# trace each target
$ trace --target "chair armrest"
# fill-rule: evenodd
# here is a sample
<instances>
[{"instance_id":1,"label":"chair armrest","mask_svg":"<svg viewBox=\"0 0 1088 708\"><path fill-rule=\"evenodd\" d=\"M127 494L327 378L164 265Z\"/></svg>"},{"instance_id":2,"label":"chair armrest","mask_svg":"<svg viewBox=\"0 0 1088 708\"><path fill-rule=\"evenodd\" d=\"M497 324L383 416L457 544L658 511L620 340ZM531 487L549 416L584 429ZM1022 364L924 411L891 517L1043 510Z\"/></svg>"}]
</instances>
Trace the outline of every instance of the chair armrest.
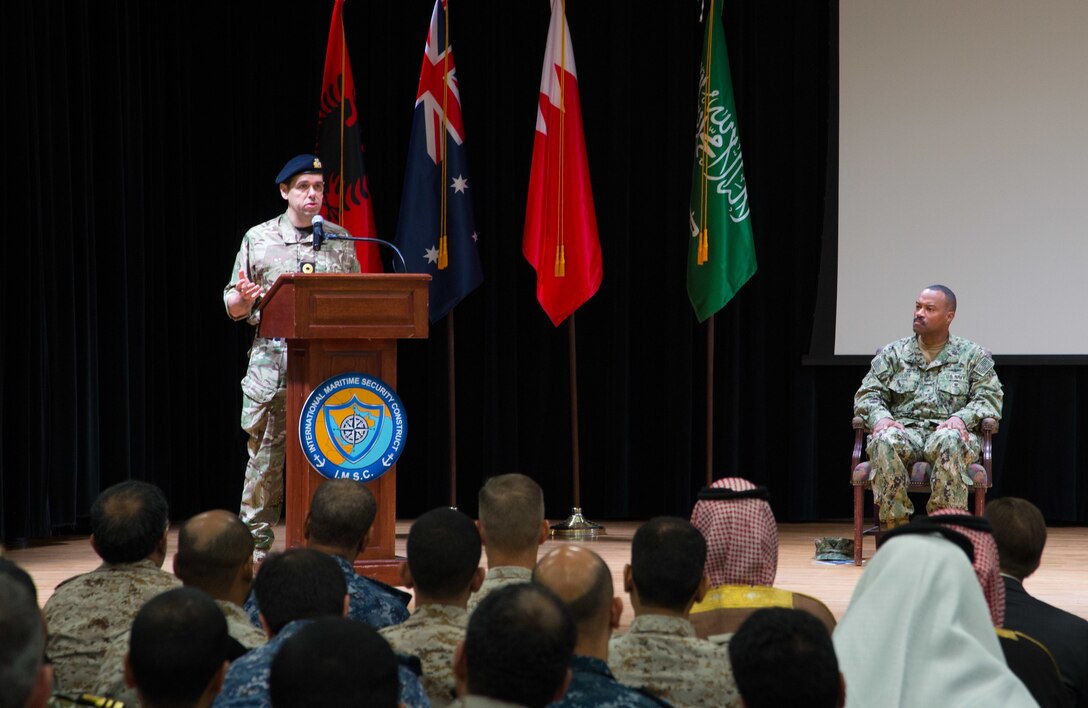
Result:
<instances>
[{"instance_id":1,"label":"chair armrest","mask_svg":"<svg viewBox=\"0 0 1088 708\"><path fill-rule=\"evenodd\" d=\"M993 434L997 433L999 429L999 424L997 420L991 417L986 417L981 421L980 428L982 432Z\"/></svg>"},{"instance_id":2,"label":"chair armrest","mask_svg":"<svg viewBox=\"0 0 1088 708\"><path fill-rule=\"evenodd\" d=\"M866 427L863 418L856 416L852 420L852 428L855 430L860 430L865 431ZM989 418L985 420L994 420Z\"/></svg>"}]
</instances>

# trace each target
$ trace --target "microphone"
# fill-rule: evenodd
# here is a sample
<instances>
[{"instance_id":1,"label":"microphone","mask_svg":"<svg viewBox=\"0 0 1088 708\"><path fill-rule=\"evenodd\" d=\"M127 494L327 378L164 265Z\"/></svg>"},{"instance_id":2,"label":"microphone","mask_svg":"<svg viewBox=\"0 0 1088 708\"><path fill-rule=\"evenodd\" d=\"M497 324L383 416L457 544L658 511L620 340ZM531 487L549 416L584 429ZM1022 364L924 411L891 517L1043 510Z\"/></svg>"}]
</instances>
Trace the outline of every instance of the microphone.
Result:
<instances>
[{"instance_id":1,"label":"microphone","mask_svg":"<svg viewBox=\"0 0 1088 708\"><path fill-rule=\"evenodd\" d=\"M313 248L315 252L320 251L321 245L325 237L323 230L323 219L320 215L316 215L312 218L313 234Z\"/></svg>"}]
</instances>

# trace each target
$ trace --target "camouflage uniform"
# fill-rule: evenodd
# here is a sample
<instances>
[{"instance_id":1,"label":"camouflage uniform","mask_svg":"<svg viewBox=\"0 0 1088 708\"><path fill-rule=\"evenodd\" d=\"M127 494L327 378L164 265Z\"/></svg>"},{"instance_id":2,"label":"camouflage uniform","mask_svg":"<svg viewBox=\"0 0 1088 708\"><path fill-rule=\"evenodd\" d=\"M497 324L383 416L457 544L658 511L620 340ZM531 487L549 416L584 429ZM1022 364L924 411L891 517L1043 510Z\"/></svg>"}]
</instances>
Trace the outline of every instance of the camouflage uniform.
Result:
<instances>
[{"instance_id":1,"label":"camouflage uniform","mask_svg":"<svg viewBox=\"0 0 1088 708\"><path fill-rule=\"evenodd\" d=\"M550 704L555 708L653 708L660 705L667 705L620 683L615 679L605 662L595 657L576 654L571 661L572 680L566 693L560 701Z\"/></svg>"},{"instance_id":2,"label":"camouflage uniform","mask_svg":"<svg viewBox=\"0 0 1088 708\"><path fill-rule=\"evenodd\" d=\"M884 522L904 521L914 512L913 505L907 494L908 468L922 457L932 465L932 493L927 504L927 512L943 508L967 509L967 485L964 479L969 465L980 457L980 441L976 433L981 420L986 417L1000 419L1003 393L992 362L983 348L961 337L952 336L932 362L926 362L915 335L890 343L876 356L855 397L854 410L870 430L882 418L891 418L904 425L906 429L888 428L871 437L866 450L873 467L873 491L878 503L880 520ZM970 434L966 444L955 429L936 431L936 427L952 416L960 417Z\"/></svg>"},{"instance_id":3,"label":"camouflage uniform","mask_svg":"<svg viewBox=\"0 0 1088 708\"><path fill-rule=\"evenodd\" d=\"M661 615L641 615L635 617L627 634L612 637L609 644L609 665L617 680L629 686L642 688L676 706L738 707L742 705L731 668L727 644L720 644L697 638L691 622L683 618Z\"/></svg>"},{"instance_id":4,"label":"camouflage uniform","mask_svg":"<svg viewBox=\"0 0 1088 708\"><path fill-rule=\"evenodd\" d=\"M266 643L252 650L233 662L228 670L222 689L212 705L216 708L270 708L269 683L271 664L282 643L295 634L312 620L301 619L290 622L281 629L279 633ZM397 667L400 683L400 703L411 708L430 707L418 676L402 663Z\"/></svg>"},{"instance_id":5,"label":"camouflage uniform","mask_svg":"<svg viewBox=\"0 0 1088 708\"><path fill-rule=\"evenodd\" d=\"M95 684L100 665L110 645L116 642L124 643L136 614L146 601L167 590L181 586L181 582L173 575L162 570L149 559L134 563L101 565L93 571L70 578L58 586L44 607L49 634L46 651L54 665L57 691L64 694L92 693L96 690Z\"/></svg>"},{"instance_id":6,"label":"camouflage uniform","mask_svg":"<svg viewBox=\"0 0 1088 708\"><path fill-rule=\"evenodd\" d=\"M279 520L283 503L283 475L286 434L286 341L256 337L249 353L249 366L241 385L243 393L241 427L249 434L248 449L249 456L241 502L240 516L253 533L258 551L267 551L273 544L273 527ZM334 241L325 243L319 252L312 251L312 233L303 233L291 224L289 217L285 214L253 227L245 234L235 261L230 280L224 291L224 304L235 288L240 270L266 293L281 274L301 272L312 267L312 272L359 272L360 268L352 241ZM344 229L326 221L323 229L329 233L344 234ZM245 319L250 324L259 325L260 315L255 308Z\"/></svg>"},{"instance_id":7,"label":"camouflage uniform","mask_svg":"<svg viewBox=\"0 0 1088 708\"><path fill-rule=\"evenodd\" d=\"M421 660L423 671L423 685L433 706L446 706L454 699L456 683L452 668L453 653L458 643L465 638L468 616L464 608L446 605L424 605L417 608L410 618L400 624L383 628L379 631L397 653L417 657Z\"/></svg>"},{"instance_id":8,"label":"camouflage uniform","mask_svg":"<svg viewBox=\"0 0 1088 708\"><path fill-rule=\"evenodd\" d=\"M500 587L511 584L531 582L532 578L532 570L516 566L500 566L488 569L481 587L469 597L467 607L470 615L478 604L491 592Z\"/></svg>"},{"instance_id":9,"label":"camouflage uniform","mask_svg":"<svg viewBox=\"0 0 1088 708\"><path fill-rule=\"evenodd\" d=\"M346 559L332 555L344 576L348 588L349 608L348 617L361 621L376 629L398 624L408 619L410 615L407 606L411 599L411 595L381 582L358 574ZM259 611L255 595L252 591L244 606L245 611L254 626L260 626L258 615Z\"/></svg>"},{"instance_id":10,"label":"camouflage uniform","mask_svg":"<svg viewBox=\"0 0 1088 708\"><path fill-rule=\"evenodd\" d=\"M124 679L124 658L129 649L129 637L127 632L124 637L112 642L106 651L99 668L94 685L96 694L110 697L132 706L139 705L136 690L126 685ZM266 636L263 630L255 628L242 608L231 602L223 600L216 600L216 604L221 608L227 621L229 635L239 642L245 649L251 649L266 642Z\"/></svg>"}]
</instances>

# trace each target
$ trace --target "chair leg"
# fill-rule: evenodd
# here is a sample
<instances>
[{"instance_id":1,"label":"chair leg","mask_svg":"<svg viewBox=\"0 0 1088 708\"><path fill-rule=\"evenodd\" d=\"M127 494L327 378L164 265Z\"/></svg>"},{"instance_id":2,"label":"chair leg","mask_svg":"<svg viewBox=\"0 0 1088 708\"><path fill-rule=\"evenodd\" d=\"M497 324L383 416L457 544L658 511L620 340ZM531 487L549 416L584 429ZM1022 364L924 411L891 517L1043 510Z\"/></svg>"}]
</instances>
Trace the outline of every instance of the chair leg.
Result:
<instances>
[{"instance_id":1,"label":"chair leg","mask_svg":"<svg viewBox=\"0 0 1088 708\"><path fill-rule=\"evenodd\" d=\"M854 511L853 515L854 527L854 564L858 566L862 565L863 552L863 511L864 489L860 484L854 487Z\"/></svg>"}]
</instances>

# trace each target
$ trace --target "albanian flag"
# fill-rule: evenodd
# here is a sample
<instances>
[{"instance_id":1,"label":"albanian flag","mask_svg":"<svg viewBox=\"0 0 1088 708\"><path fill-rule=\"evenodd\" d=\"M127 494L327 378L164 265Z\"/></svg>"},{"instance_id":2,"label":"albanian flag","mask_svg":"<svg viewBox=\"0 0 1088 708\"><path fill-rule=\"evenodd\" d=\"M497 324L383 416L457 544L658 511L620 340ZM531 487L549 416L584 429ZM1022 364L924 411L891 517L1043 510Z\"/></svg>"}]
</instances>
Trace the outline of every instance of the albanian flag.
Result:
<instances>
[{"instance_id":1,"label":"albanian flag","mask_svg":"<svg viewBox=\"0 0 1088 708\"><path fill-rule=\"evenodd\" d=\"M344 0L336 0L331 21L323 79L318 124L317 152L323 163L327 180L324 205L325 217L347 229L353 236L376 237L376 228L367 184L354 81L345 38L342 15ZM383 272L384 269L376 243L355 243L362 272Z\"/></svg>"}]
</instances>

